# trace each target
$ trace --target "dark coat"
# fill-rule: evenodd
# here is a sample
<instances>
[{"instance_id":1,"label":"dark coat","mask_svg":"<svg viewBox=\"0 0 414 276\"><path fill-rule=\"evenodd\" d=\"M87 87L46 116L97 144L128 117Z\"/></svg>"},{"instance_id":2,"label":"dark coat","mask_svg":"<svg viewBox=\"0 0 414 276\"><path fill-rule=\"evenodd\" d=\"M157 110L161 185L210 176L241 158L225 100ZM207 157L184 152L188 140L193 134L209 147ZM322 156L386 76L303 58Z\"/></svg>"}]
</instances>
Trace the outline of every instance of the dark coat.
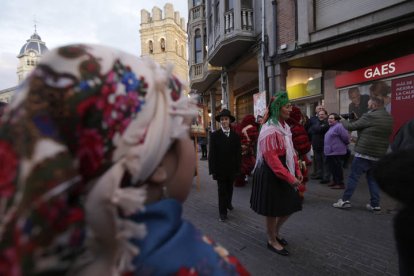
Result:
<instances>
[{"instance_id":1,"label":"dark coat","mask_svg":"<svg viewBox=\"0 0 414 276\"><path fill-rule=\"evenodd\" d=\"M241 145L240 138L232 129L228 138L224 133L220 127L220 129L212 133L209 143L209 154L208 158L209 168L209 173L217 178L224 177L235 177L240 174L241 160Z\"/></svg>"},{"instance_id":2,"label":"dark coat","mask_svg":"<svg viewBox=\"0 0 414 276\"><path fill-rule=\"evenodd\" d=\"M324 148L324 138L325 134L329 129L329 125L326 119L322 121L318 119L316 123L311 126L310 131L312 134L312 147L314 151L323 152Z\"/></svg>"}]
</instances>

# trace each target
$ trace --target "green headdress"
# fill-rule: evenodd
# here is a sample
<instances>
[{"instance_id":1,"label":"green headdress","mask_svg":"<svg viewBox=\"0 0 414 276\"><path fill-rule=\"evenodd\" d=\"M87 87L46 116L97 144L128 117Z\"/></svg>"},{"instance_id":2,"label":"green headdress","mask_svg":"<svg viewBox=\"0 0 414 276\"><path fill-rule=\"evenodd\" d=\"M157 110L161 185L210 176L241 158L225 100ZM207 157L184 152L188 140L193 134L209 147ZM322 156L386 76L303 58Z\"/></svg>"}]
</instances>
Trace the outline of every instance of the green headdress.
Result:
<instances>
[{"instance_id":1,"label":"green headdress","mask_svg":"<svg viewBox=\"0 0 414 276\"><path fill-rule=\"evenodd\" d=\"M270 116L269 118L271 123L276 124L278 123L279 119L280 111L281 107L289 103L289 100L288 95L286 91L280 91L272 98L275 100L271 101L269 110L270 114Z\"/></svg>"}]
</instances>

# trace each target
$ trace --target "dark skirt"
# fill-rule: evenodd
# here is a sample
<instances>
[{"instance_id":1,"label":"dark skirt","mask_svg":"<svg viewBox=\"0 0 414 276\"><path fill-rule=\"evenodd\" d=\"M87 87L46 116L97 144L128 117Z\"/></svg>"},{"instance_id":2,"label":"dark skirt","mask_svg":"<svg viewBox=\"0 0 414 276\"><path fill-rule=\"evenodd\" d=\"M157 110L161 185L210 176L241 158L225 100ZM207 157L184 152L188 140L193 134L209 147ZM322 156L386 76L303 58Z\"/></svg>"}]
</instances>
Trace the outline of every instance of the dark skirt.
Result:
<instances>
[{"instance_id":1,"label":"dark skirt","mask_svg":"<svg viewBox=\"0 0 414 276\"><path fill-rule=\"evenodd\" d=\"M278 217L287 216L297 211L302 210L302 202L298 193L293 186L276 176L264 160L261 165L256 168L253 175L252 190L250 202L252 209L258 214L269 217ZM284 158L281 158L282 163L285 163Z\"/></svg>"}]
</instances>

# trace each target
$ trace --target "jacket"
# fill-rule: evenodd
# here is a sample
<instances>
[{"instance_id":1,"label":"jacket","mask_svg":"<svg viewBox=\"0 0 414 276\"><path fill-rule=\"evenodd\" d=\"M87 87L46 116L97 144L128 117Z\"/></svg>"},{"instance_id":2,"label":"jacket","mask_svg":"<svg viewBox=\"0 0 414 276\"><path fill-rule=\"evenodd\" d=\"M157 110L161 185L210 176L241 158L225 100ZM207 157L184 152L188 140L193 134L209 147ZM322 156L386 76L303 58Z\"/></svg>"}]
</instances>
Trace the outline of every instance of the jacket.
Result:
<instances>
[{"instance_id":1,"label":"jacket","mask_svg":"<svg viewBox=\"0 0 414 276\"><path fill-rule=\"evenodd\" d=\"M312 125L310 129L310 133L312 133L312 147L314 151L322 152L324 149L324 136L327 131L328 131L329 127L327 120L322 120L322 121L318 119L316 123Z\"/></svg>"},{"instance_id":2,"label":"jacket","mask_svg":"<svg viewBox=\"0 0 414 276\"><path fill-rule=\"evenodd\" d=\"M345 128L350 131L358 131L358 138L355 147L355 152L377 158L383 157L386 153L389 145L389 139L392 132L393 122L392 116L383 108L379 108L364 114L357 121L353 122L345 121L341 122Z\"/></svg>"},{"instance_id":3,"label":"jacket","mask_svg":"<svg viewBox=\"0 0 414 276\"><path fill-rule=\"evenodd\" d=\"M241 146L240 137L232 129L228 138L224 133L220 127L220 129L212 133L209 143L209 154L208 158L209 170L209 174L214 175L218 178L223 177L235 177L240 174L241 162Z\"/></svg>"},{"instance_id":4,"label":"jacket","mask_svg":"<svg viewBox=\"0 0 414 276\"><path fill-rule=\"evenodd\" d=\"M349 136L348 132L343 126L341 123L337 123L334 125L330 126L329 130L328 131L325 135L324 142L324 153L326 156L337 155L345 155L347 151L347 146L349 143Z\"/></svg>"}]
</instances>

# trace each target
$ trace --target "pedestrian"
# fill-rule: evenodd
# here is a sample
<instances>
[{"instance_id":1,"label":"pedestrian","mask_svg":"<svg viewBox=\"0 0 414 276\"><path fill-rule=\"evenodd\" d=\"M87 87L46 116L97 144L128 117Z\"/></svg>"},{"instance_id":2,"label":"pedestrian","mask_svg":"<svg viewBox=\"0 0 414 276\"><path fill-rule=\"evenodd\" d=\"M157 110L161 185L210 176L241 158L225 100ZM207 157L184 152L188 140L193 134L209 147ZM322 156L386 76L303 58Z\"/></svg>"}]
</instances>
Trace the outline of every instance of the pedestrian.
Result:
<instances>
[{"instance_id":1,"label":"pedestrian","mask_svg":"<svg viewBox=\"0 0 414 276\"><path fill-rule=\"evenodd\" d=\"M357 186L360 177L366 173L370 196L370 202L366 206L367 209L375 212L381 211L379 189L378 185L372 175L372 169L376 164L379 159L385 155L389 146L389 139L392 131L393 119L389 113L385 110L383 100L380 98L372 97L368 103L370 111L362 115L358 120L351 122L344 120L342 122L343 126L349 131L358 131L358 136L355 147L355 155L351 165L351 171L349 175L345 190L341 198L332 207L339 208L351 208L350 200Z\"/></svg>"},{"instance_id":2,"label":"pedestrian","mask_svg":"<svg viewBox=\"0 0 414 276\"><path fill-rule=\"evenodd\" d=\"M258 126L253 115L248 114L243 118L241 123L236 126L235 130L241 140L242 159L241 160L241 173L236 179L234 185L240 187L244 186L248 183L248 179L255 165L256 147L258 135Z\"/></svg>"},{"instance_id":3,"label":"pedestrian","mask_svg":"<svg viewBox=\"0 0 414 276\"><path fill-rule=\"evenodd\" d=\"M0 128L0 159L1 167L0 190L0 275L184 275L210 273L214 275L248 275L235 258L182 219L182 204L191 189L194 168L195 152L189 137L189 124L197 112L196 105L189 100L183 90L183 86L171 73L149 59L142 59L104 46L79 44L61 47L47 52L18 90L19 98L14 99L5 114L5 120Z\"/></svg>"},{"instance_id":4,"label":"pedestrian","mask_svg":"<svg viewBox=\"0 0 414 276\"><path fill-rule=\"evenodd\" d=\"M268 109L268 115L265 122L262 126L258 140L258 148L256 164L253 175L251 198L250 201L251 207L257 214L265 216L268 241L267 239L267 248L275 253L286 256L290 254L285 247L288 243L280 234L282 225L287 221L291 214L302 209L301 199L298 193L298 189L303 179L299 168L298 161L294 148L290 128L286 121L289 117L292 107L288 97L287 92L278 92L270 103Z\"/></svg>"},{"instance_id":5,"label":"pedestrian","mask_svg":"<svg viewBox=\"0 0 414 276\"><path fill-rule=\"evenodd\" d=\"M235 118L228 109L224 109L214 118L220 123L221 127L211 134L208 160L209 166L209 174L217 181L218 189L219 217L219 221L223 222L228 219L227 210L233 210L232 200L233 192L233 182L240 173L241 165L241 145L240 138L234 130L230 128L230 123L234 122Z\"/></svg>"},{"instance_id":6,"label":"pedestrian","mask_svg":"<svg viewBox=\"0 0 414 276\"><path fill-rule=\"evenodd\" d=\"M329 125L327 119L327 111L324 109L319 111L318 116L318 121L311 126L310 131L312 134L312 147L315 159L314 166L316 169L316 173L310 177L313 179L320 179L320 183L323 184L329 183L330 179L330 172L326 162L326 158L324 154L324 137L329 128Z\"/></svg>"},{"instance_id":7,"label":"pedestrian","mask_svg":"<svg viewBox=\"0 0 414 276\"><path fill-rule=\"evenodd\" d=\"M208 139L207 137L208 133L206 133L206 136L202 136L198 137L198 143L200 146L202 155L200 159L201 160L207 160L207 151Z\"/></svg>"},{"instance_id":8,"label":"pedestrian","mask_svg":"<svg viewBox=\"0 0 414 276\"><path fill-rule=\"evenodd\" d=\"M334 113L330 113L328 117L328 122L330 127L325 135L324 142L324 154L325 154L328 166L333 178L333 182L331 184L327 185L333 189L344 189L343 174L343 159L347 153L347 146L349 143L350 138L348 132L343 126L340 122L341 118L338 114Z\"/></svg>"},{"instance_id":9,"label":"pedestrian","mask_svg":"<svg viewBox=\"0 0 414 276\"><path fill-rule=\"evenodd\" d=\"M317 105L315 108L315 114L305 121L304 126L308 134L310 142L311 140L312 142L312 138L313 132L312 134L313 127L314 125L319 124L319 119L318 117L319 111L324 110L325 110L324 106L322 105ZM317 169L315 165L316 161L315 160L315 156L313 152L313 149L311 149L312 157L312 165L313 163L312 170L312 174L309 176L314 177L318 176L317 175Z\"/></svg>"}]
</instances>

